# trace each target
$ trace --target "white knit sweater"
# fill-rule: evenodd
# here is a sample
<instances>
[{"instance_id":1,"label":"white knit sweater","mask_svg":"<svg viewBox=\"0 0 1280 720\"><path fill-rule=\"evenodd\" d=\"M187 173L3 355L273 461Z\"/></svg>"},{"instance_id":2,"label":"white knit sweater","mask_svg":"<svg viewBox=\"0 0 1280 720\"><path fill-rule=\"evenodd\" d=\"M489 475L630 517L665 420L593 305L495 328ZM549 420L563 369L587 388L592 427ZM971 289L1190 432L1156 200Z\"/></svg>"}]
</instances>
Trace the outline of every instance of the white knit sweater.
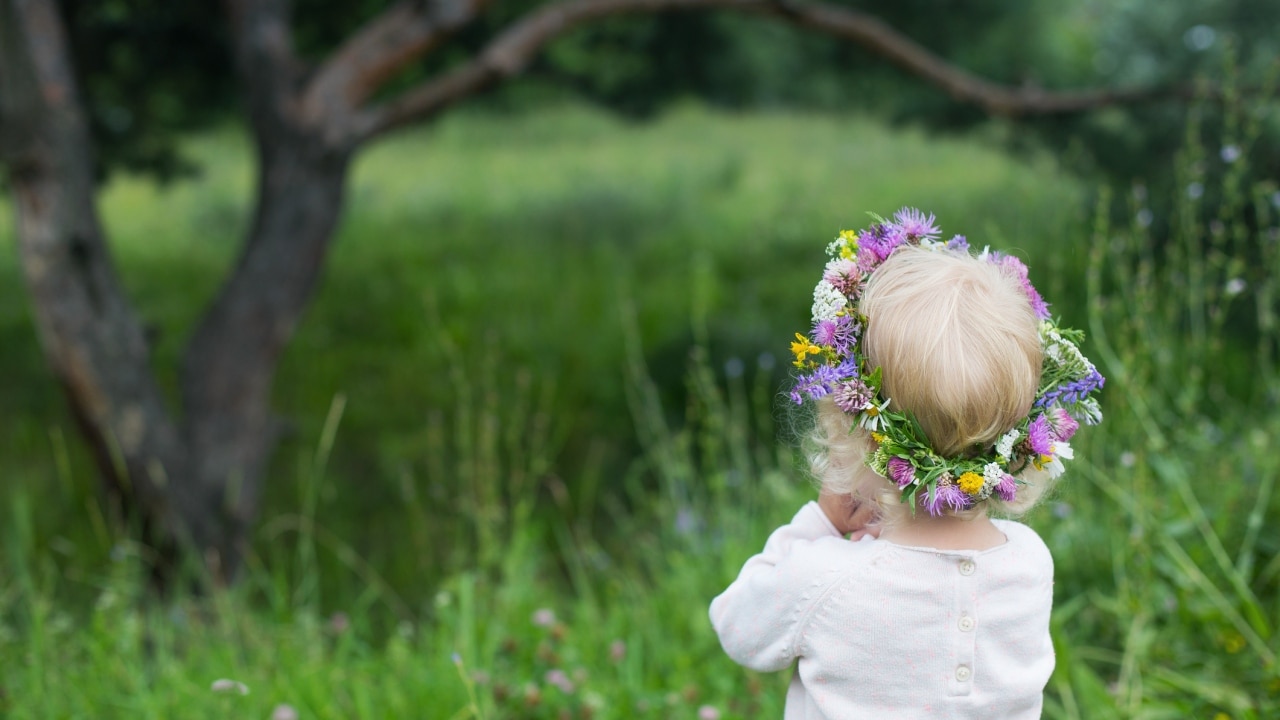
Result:
<instances>
[{"instance_id":1,"label":"white knit sweater","mask_svg":"<svg viewBox=\"0 0 1280 720\"><path fill-rule=\"evenodd\" d=\"M1043 691L1055 664L1049 630L1053 577L1052 557L1036 532L1018 522L994 520L1008 542L985 551L954 551L902 546L868 537L853 543L840 536L816 503L810 502L769 538L763 552L748 560L737 579L710 606L711 621L727 654L738 663L759 671L782 671L798 660L798 670L787 693L785 719L1039 719Z\"/></svg>"}]
</instances>

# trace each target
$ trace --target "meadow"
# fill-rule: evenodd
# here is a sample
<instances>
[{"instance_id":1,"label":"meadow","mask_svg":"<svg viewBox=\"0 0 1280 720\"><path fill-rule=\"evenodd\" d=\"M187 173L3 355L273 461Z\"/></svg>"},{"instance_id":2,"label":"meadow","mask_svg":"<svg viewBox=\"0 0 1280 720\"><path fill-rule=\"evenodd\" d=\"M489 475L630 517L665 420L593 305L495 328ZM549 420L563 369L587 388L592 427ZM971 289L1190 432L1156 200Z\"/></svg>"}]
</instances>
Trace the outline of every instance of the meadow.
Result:
<instances>
[{"instance_id":1,"label":"meadow","mask_svg":"<svg viewBox=\"0 0 1280 720\"><path fill-rule=\"evenodd\" d=\"M1008 156L994 139L1005 129L943 139L857 117L784 114L727 115L688 105L639 126L573 105L507 118L464 112L370 150L354 169L347 214L320 293L279 372L275 405L293 429L276 456L250 570L238 588L154 598L143 587L149 557L95 492L95 478L39 356L17 270L8 205L0 209L0 425L5 482L0 494L0 713L15 717L780 718L786 677L745 672L721 654L705 609L774 527L813 494L791 445L804 420L784 399L787 340L803 326L825 244L838 231L910 203L937 213L944 231L1017 252L1064 323L1087 330L1089 353L1107 376L1104 426L1082 434L1075 463L1057 494L1027 518L1053 549L1058 567L1053 628L1059 662L1046 699L1047 718L1268 718L1280 714L1280 538L1276 538L1276 354L1277 186L1245 181L1252 126L1241 120L1193 130L1178 165L1177 198L1154 204L1142 184L1111 190L1072 177L1047 155ZM101 205L125 282L156 337L156 369L168 383L184 337L233 255L253 188L248 145L229 129L189 141L203 174L162 188L132 176L112 179Z\"/></svg>"}]
</instances>

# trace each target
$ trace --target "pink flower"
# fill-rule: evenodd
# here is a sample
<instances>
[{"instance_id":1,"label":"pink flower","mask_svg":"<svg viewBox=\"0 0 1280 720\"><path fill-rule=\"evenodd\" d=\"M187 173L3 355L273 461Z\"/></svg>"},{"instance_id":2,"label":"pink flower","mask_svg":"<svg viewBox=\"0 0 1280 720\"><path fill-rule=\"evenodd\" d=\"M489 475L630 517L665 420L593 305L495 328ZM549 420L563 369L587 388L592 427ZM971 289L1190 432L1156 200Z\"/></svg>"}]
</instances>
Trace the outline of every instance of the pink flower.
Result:
<instances>
[{"instance_id":1,"label":"pink flower","mask_svg":"<svg viewBox=\"0 0 1280 720\"><path fill-rule=\"evenodd\" d=\"M1011 502L1016 498L1017 484L1014 478L1010 475L1006 473L995 487L995 491L1004 502Z\"/></svg>"},{"instance_id":2,"label":"pink flower","mask_svg":"<svg viewBox=\"0 0 1280 720\"><path fill-rule=\"evenodd\" d=\"M1053 408L1047 413L1054 435L1061 441L1069 441L1074 435L1078 429L1079 423L1065 410L1061 408Z\"/></svg>"},{"instance_id":3,"label":"pink flower","mask_svg":"<svg viewBox=\"0 0 1280 720\"><path fill-rule=\"evenodd\" d=\"M609 652L611 660L616 663L622 662L626 655L627 646L625 642L619 639L620 640L614 640L610 645Z\"/></svg>"},{"instance_id":4,"label":"pink flower","mask_svg":"<svg viewBox=\"0 0 1280 720\"><path fill-rule=\"evenodd\" d=\"M1028 427L1028 441L1032 450L1036 455L1052 457L1053 453L1054 434L1045 415L1040 415Z\"/></svg>"},{"instance_id":5,"label":"pink flower","mask_svg":"<svg viewBox=\"0 0 1280 720\"><path fill-rule=\"evenodd\" d=\"M915 469L910 462L902 458L896 456L889 459L887 467L890 478L895 482L900 489L904 488L914 482L915 478Z\"/></svg>"},{"instance_id":6,"label":"pink flower","mask_svg":"<svg viewBox=\"0 0 1280 720\"><path fill-rule=\"evenodd\" d=\"M721 715L719 710L715 707L710 705L702 705L698 711L698 720L719 720Z\"/></svg>"},{"instance_id":7,"label":"pink flower","mask_svg":"<svg viewBox=\"0 0 1280 720\"><path fill-rule=\"evenodd\" d=\"M540 608L533 613L531 620L535 626L547 628L553 626L557 620L555 614L550 608Z\"/></svg>"},{"instance_id":8,"label":"pink flower","mask_svg":"<svg viewBox=\"0 0 1280 720\"><path fill-rule=\"evenodd\" d=\"M554 669L547 671L543 681L558 688L566 694L573 694L575 686L564 671L559 669Z\"/></svg>"}]
</instances>

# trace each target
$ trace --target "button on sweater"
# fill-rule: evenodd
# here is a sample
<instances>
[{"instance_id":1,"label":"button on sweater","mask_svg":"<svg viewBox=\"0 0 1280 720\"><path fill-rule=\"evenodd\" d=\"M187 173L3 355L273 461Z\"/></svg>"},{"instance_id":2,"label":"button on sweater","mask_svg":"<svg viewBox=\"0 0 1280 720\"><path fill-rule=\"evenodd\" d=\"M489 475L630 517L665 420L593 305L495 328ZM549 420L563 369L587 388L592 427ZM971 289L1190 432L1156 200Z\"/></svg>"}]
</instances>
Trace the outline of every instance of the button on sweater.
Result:
<instances>
[{"instance_id":1,"label":"button on sweater","mask_svg":"<svg viewBox=\"0 0 1280 720\"><path fill-rule=\"evenodd\" d=\"M737 579L710 606L711 621L727 654L738 663L758 671L777 671L798 664L786 701L785 719L1019 719L1040 717L1043 691L1055 664L1048 626L1052 601L1053 563L1048 550L1035 531L1015 521L993 520L1007 542L981 552L910 547L868 537L852 543L839 534L816 503L810 502L770 536L762 552L748 560Z\"/></svg>"}]
</instances>

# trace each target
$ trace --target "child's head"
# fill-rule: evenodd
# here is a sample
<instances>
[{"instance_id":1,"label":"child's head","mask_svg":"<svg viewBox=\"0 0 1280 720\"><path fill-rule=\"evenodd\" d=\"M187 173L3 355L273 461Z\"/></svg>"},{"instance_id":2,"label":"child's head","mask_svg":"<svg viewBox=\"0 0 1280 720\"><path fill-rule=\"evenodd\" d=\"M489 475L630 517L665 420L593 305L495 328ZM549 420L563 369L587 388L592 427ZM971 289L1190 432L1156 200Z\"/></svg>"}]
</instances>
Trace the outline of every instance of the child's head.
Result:
<instances>
[{"instance_id":1,"label":"child's head","mask_svg":"<svg viewBox=\"0 0 1280 720\"><path fill-rule=\"evenodd\" d=\"M973 450L981 454L1029 413L1036 394L1043 362L1038 320L1019 279L1007 266L972 257L967 253L937 252L908 244L895 250L871 275L859 304L859 312L867 318L863 345L869 364L883 369L882 397L890 400L890 409L912 412L939 456L959 456ZM818 402L813 451L809 453L812 472L825 491L841 494L851 492L881 502L886 522L893 522L908 510L898 502L898 492L890 481L875 474L863 462L874 446L868 432L855 426L855 420L826 397ZM1032 470L1020 476L1029 483L1018 492L1016 501L1007 504L993 496L989 501L998 512L1019 513L1033 505L1047 488L1048 474ZM974 515L981 510L967 510L955 514Z\"/></svg>"}]
</instances>

